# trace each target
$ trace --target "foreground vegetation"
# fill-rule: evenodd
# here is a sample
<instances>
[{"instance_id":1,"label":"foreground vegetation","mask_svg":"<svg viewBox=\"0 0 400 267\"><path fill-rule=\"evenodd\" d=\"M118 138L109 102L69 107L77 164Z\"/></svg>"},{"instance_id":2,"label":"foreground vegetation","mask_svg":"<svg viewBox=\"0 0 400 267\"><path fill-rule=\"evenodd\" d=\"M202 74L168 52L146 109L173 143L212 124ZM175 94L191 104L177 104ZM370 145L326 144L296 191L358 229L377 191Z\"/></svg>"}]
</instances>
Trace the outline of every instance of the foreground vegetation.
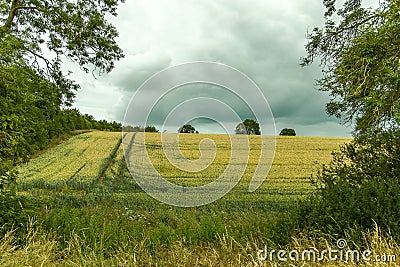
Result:
<instances>
[{"instance_id":1,"label":"foreground vegetation","mask_svg":"<svg viewBox=\"0 0 400 267\"><path fill-rule=\"evenodd\" d=\"M173 243L167 248L160 248L151 254L146 245L146 237L140 241L133 241L114 245L115 252L111 255L104 255L102 246L94 247L90 239L73 232L65 245L61 243L56 233L37 229L37 225L29 225L26 236L17 243L12 232L7 234L0 240L0 266L158 266L283 266L388 266L398 266L399 261L383 262L347 262L339 261L331 262L327 261L317 262L296 262L258 261L256 252L266 244L262 240L250 239L245 243L237 241L226 233L219 236L212 242L205 243L201 245L186 245L184 238ZM366 234L364 238L366 246L377 255L385 256L400 255L400 246L392 239L382 234L377 229ZM301 235L293 238L287 246L279 247L288 251L295 249L301 251L312 248L316 248L320 251L327 249L332 249L330 238L320 238L316 239ZM22 242L22 247L15 244Z\"/></svg>"},{"instance_id":2,"label":"foreground vegetation","mask_svg":"<svg viewBox=\"0 0 400 267\"><path fill-rule=\"evenodd\" d=\"M119 256L123 259L146 264L182 262L204 261L208 254L212 264L237 260L248 262L256 256L256 246L261 247L266 244L277 246L290 244L294 227L288 217L297 200L308 195L312 188L308 180L310 173L315 172L321 164L329 161L331 151L350 139L302 137L278 137L276 157L266 182L254 193L247 193L248 183L254 171L254 164L250 163L243 178L233 191L213 204L196 208L181 208L167 206L151 198L139 188L127 170L123 156L120 133L92 132L75 136L66 142L43 154L19 168L19 196L31 205L24 206L25 211L32 216L35 223L25 231L25 227L17 224L13 227L21 227L12 234L3 243L10 245L12 239L24 248L32 245L33 240L26 237L41 238L48 235L46 248L56 254L49 257L49 261L85 265L92 263L117 261ZM215 161L223 166L229 146L225 146L226 135L182 135L181 149L188 158L199 158L198 141L206 137L215 140L218 152ZM157 134L148 133L150 143L148 152L162 172L175 182L182 182L182 177L190 175L195 178L196 173L183 173L168 165L166 159L160 157ZM253 136L251 140L253 157L257 152L257 145L261 137ZM219 171L201 172L207 182ZM251 254L244 258L244 250ZM21 217L20 224L25 223ZM13 253L20 253L18 249Z\"/></svg>"},{"instance_id":3,"label":"foreground vegetation","mask_svg":"<svg viewBox=\"0 0 400 267\"><path fill-rule=\"evenodd\" d=\"M339 152L339 145L347 143L352 139L311 137L277 137L276 156L268 177L261 187L253 193L247 192L248 183L252 176L261 136L250 136L252 158L239 184L223 198L209 205L191 208L184 208L169 206L155 200L141 190L129 173L123 155L121 133L99 132L89 132L74 137L19 168L18 205L22 205L24 216L15 216L13 225L4 226L0 249L1 266L18 266L23 263L32 265L57 266L212 266L282 266L283 262L278 261L276 257L271 261L258 259L258 251L266 248L278 250L334 249L339 238L346 238L350 249L371 250L374 256L387 255L391 257L399 254L399 247L385 229L382 233L374 226L361 232L349 225L343 232L337 231L329 224L310 227L318 222L317 209L311 210L300 219L298 210L304 212L311 207L305 201L316 192L309 180L310 174L318 175L321 164L330 163L332 150ZM213 171L202 170L200 175L190 172L183 172L170 165L160 152L159 133L146 133L149 155L157 169L171 181L189 186L199 185L198 177L204 177L200 184L210 181L226 163L229 149L225 135L199 135L181 134L179 145L183 154L191 160L200 158L198 142L205 137L215 140L217 151L214 163L209 166ZM319 262L301 261L290 262L299 265L323 266L333 263L326 260ZM396 266L399 258L391 258L384 266ZM361 264L376 266L378 262L349 262L354 266ZM348 266L345 262L337 261L334 265Z\"/></svg>"}]
</instances>

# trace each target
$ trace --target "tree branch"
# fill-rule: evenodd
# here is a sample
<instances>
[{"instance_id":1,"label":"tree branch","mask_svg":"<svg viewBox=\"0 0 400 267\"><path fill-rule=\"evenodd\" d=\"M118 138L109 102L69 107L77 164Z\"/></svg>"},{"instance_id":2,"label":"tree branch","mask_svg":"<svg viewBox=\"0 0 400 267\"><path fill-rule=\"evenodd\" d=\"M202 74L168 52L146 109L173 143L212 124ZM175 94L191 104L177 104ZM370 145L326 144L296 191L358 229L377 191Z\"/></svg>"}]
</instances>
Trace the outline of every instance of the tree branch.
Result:
<instances>
[{"instance_id":1,"label":"tree branch","mask_svg":"<svg viewBox=\"0 0 400 267\"><path fill-rule=\"evenodd\" d=\"M356 23L343 28L336 30L338 31L326 33L329 35L331 35L335 36L345 31L354 29L362 25L372 19L379 16L378 14L375 14L368 17L363 20Z\"/></svg>"},{"instance_id":2,"label":"tree branch","mask_svg":"<svg viewBox=\"0 0 400 267\"><path fill-rule=\"evenodd\" d=\"M12 3L8 18L7 19L4 25L5 28L9 30L10 28L11 30L12 24L16 14L19 1L20 0L13 0Z\"/></svg>"},{"instance_id":3,"label":"tree branch","mask_svg":"<svg viewBox=\"0 0 400 267\"><path fill-rule=\"evenodd\" d=\"M45 10L35 6L18 6L19 4L19 0L13 0L12 3L8 18L7 19L4 25L4 27L8 29L9 31L12 27L12 25L15 17L19 9L20 10L37 10L41 12L45 12Z\"/></svg>"},{"instance_id":4,"label":"tree branch","mask_svg":"<svg viewBox=\"0 0 400 267\"><path fill-rule=\"evenodd\" d=\"M51 77L51 75L50 73L54 70L53 65L48 59L41 55L27 48L25 48L25 50L33 55L35 59L34 58L34 62L37 62L37 58L40 58L46 65L46 71L48 76Z\"/></svg>"},{"instance_id":5,"label":"tree branch","mask_svg":"<svg viewBox=\"0 0 400 267\"><path fill-rule=\"evenodd\" d=\"M41 12L45 12L45 10L41 8L34 6L19 6L15 8L16 11L22 9L32 10L33 9L37 10Z\"/></svg>"}]
</instances>

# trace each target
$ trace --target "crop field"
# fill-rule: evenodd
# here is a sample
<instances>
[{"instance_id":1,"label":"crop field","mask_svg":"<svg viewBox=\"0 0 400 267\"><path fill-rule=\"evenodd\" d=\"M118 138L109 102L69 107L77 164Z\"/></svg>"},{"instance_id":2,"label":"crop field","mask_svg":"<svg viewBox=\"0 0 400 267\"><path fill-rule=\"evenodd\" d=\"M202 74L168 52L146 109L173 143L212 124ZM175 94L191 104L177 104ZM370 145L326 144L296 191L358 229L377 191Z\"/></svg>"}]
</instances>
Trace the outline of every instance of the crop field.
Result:
<instances>
[{"instance_id":1,"label":"crop field","mask_svg":"<svg viewBox=\"0 0 400 267\"><path fill-rule=\"evenodd\" d=\"M155 170L168 180L176 184L190 187L207 184L221 175L230 163L240 166L244 170L244 174L233 190L219 201L224 206L228 205L232 207L261 207L265 209L282 207L298 198L306 195L312 188L310 184L310 175L316 172L322 165L330 160L332 151L350 139L342 138L298 137L276 137L276 151L272 166L264 183L253 193L246 192L259 160L261 137L266 142L270 142L269 137L249 136L249 144L243 141L243 152L249 151L249 157L232 159L229 135L180 134L177 140L175 134L162 134L167 136L164 146L161 142L161 133L129 133L121 141L121 133L99 132L91 132L75 136L63 144L45 153L19 169L19 183L21 191L25 193L34 193L43 190L42 194L51 196L54 192L62 192L73 195L77 192L88 194L97 194L100 186L102 193L106 192L108 197L125 203L127 199L136 204L141 200L145 203L153 203L157 202L145 194L135 182L127 168L124 156L123 145L131 150L127 153L129 164L137 164L141 166L140 171L146 170L144 157L147 156ZM180 154L167 152L178 148ZM136 168L132 167L131 171L134 176ZM146 150L143 149L144 137ZM181 159L175 156L181 154Z\"/></svg>"},{"instance_id":2,"label":"crop field","mask_svg":"<svg viewBox=\"0 0 400 267\"><path fill-rule=\"evenodd\" d=\"M94 131L75 136L64 143L44 153L26 164L19 167L18 194L44 203L41 212L45 226L56 233L58 245L71 259L69 266L93 266L100 264L107 266L178 266L207 266L242 266L254 261L258 247L268 243L279 244L290 242L290 237L280 234L286 223L277 219L277 215L285 214L300 199L305 197L314 190L310 183L310 176L320 169L321 165L330 161L332 152L351 139L345 138L307 137L276 137L276 148L274 160L266 179L256 191L249 192L248 187L258 164L268 164L268 162L259 162L261 144L272 144L271 137L251 136L247 145L247 136L236 136L241 152L232 158L229 135L137 133L128 133L123 136L119 133ZM152 177L155 171L173 183L187 187L200 186L211 182L224 172L229 163L244 172L234 189L218 200L208 205L188 208L170 206L154 199L143 191L132 176Z\"/></svg>"},{"instance_id":3,"label":"crop field","mask_svg":"<svg viewBox=\"0 0 400 267\"><path fill-rule=\"evenodd\" d=\"M112 151L119 148L119 141L122 136L118 133L92 132L75 136L68 141L35 159L31 160L29 164L23 166L19 169L20 177L20 185L24 188L34 188L57 189L68 187L72 189L78 189L92 185L93 183L100 182L102 170L108 167L109 161L112 157Z\"/></svg>"}]
</instances>

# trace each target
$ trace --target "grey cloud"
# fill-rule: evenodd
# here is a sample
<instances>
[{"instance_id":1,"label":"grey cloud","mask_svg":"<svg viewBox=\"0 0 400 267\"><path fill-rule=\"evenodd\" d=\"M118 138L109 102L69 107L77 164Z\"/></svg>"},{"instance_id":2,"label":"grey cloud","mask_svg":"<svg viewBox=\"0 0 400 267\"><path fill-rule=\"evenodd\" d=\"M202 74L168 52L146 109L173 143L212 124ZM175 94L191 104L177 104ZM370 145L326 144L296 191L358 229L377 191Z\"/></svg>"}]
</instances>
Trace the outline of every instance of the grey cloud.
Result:
<instances>
[{"instance_id":1,"label":"grey cloud","mask_svg":"<svg viewBox=\"0 0 400 267\"><path fill-rule=\"evenodd\" d=\"M169 66L189 61L215 61L224 63L238 69L250 77L260 87L270 104L278 127L292 125L300 129L303 135L318 134L330 135L330 131L336 135L347 135L346 129L338 125L336 120L327 116L324 111L324 106L328 99L327 95L315 90L313 81L321 75L317 66L303 69L299 66L299 58L304 55L305 33L308 28L321 24L323 11L321 0L241 1L222 0L186 1L175 0L161 1L131 0L121 6L119 12L120 16L113 21L120 33L119 43L128 56L117 64L113 72L98 81L111 90L117 90L116 95L121 96L117 105L99 108L97 112L90 106L94 116L112 112L115 118L122 120L125 109L134 91L153 74ZM162 118L167 109L190 95L184 93L174 98L166 99L156 118ZM215 98L225 98L221 92L215 92ZM77 101L79 107L85 108L85 101ZM198 121L207 131L207 122ZM238 104L243 115L248 113ZM198 112L194 106L192 113ZM83 90L94 90L88 87ZM155 123L161 122L156 119Z\"/></svg>"}]
</instances>

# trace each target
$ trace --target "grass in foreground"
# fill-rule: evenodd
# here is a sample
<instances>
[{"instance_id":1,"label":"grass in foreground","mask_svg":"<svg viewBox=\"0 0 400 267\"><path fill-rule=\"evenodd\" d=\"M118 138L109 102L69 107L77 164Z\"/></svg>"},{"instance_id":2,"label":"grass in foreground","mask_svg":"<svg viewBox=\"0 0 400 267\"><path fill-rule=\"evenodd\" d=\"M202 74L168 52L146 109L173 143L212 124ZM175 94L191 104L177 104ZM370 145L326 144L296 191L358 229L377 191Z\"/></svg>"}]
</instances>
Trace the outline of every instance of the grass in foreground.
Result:
<instances>
[{"instance_id":1,"label":"grass in foreground","mask_svg":"<svg viewBox=\"0 0 400 267\"><path fill-rule=\"evenodd\" d=\"M93 247L88 239L72 232L66 241L68 245L64 247L57 238L57 233L40 230L34 225L28 225L27 234L22 241L23 245L17 245L12 231L0 239L0 266L7 266L399 266L400 260L393 255L400 255L400 246L389 237L382 236L378 228L374 231L365 234L365 244L373 253L370 257L371 261L355 261L351 260L347 262L341 261L339 255L337 261L329 261L326 256L324 261L279 261L275 255L271 262L268 258L264 260L257 257L258 251L265 248L265 243L258 240L250 239L245 243L240 242L226 233L217 237L215 241L197 245L186 246L185 240L177 240L168 249L160 247L152 253L147 247L146 236L138 242L130 241L115 245L113 256L106 257L100 243L98 247ZM308 236L297 236L287 246L275 247L276 250L281 249L288 252L292 250L303 251L312 249L319 251L337 249L330 244L330 238L323 238L313 239ZM363 251L363 249L355 247L358 251Z\"/></svg>"}]
</instances>

